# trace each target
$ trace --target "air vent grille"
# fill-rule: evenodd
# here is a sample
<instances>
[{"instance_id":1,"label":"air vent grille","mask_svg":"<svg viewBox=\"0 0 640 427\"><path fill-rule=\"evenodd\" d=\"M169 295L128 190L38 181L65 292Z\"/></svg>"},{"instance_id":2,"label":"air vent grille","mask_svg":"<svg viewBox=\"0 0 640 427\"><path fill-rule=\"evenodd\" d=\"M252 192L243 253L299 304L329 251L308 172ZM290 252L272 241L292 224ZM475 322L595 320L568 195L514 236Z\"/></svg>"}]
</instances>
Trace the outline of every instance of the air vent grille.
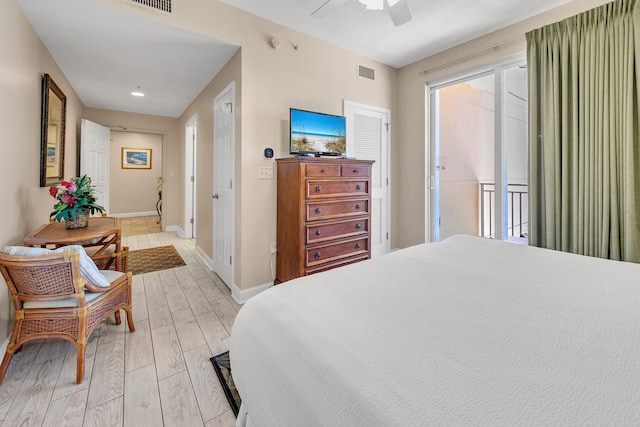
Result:
<instances>
[{"instance_id":1,"label":"air vent grille","mask_svg":"<svg viewBox=\"0 0 640 427\"><path fill-rule=\"evenodd\" d=\"M141 7L147 9L161 12L170 15L175 15L174 4L174 0L122 0L122 2Z\"/></svg>"},{"instance_id":2,"label":"air vent grille","mask_svg":"<svg viewBox=\"0 0 640 427\"><path fill-rule=\"evenodd\" d=\"M371 80L375 80L375 70L361 65L359 65L358 75L361 77L366 78Z\"/></svg>"}]
</instances>

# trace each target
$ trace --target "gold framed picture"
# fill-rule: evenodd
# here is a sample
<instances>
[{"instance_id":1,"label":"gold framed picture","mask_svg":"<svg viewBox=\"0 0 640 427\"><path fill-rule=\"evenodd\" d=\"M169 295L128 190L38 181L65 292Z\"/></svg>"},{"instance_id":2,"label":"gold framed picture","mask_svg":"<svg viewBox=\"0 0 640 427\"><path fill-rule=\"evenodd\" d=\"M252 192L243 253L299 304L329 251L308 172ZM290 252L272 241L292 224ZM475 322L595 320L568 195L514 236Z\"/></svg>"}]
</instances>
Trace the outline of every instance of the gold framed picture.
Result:
<instances>
[{"instance_id":1,"label":"gold framed picture","mask_svg":"<svg viewBox=\"0 0 640 427\"><path fill-rule=\"evenodd\" d=\"M152 149L148 148L128 148L122 147L121 169L152 169Z\"/></svg>"}]
</instances>

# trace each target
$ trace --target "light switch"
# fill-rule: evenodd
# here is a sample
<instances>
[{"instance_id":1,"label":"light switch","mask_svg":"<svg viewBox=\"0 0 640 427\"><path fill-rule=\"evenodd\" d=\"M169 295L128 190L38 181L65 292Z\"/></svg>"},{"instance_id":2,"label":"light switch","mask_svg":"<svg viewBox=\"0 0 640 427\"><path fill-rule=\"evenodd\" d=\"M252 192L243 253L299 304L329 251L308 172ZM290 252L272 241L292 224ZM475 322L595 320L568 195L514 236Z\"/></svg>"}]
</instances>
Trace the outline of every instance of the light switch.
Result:
<instances>
[{"instance_id":1,"label":"light switch","mask_svg":"<svg viewBox=\"0 0 640 427\"><path fill-rule=\"evenodd\" d=\"M273 179L273 167L259 167L258 170L258 179Z\"/></svg>"}]
</instances>

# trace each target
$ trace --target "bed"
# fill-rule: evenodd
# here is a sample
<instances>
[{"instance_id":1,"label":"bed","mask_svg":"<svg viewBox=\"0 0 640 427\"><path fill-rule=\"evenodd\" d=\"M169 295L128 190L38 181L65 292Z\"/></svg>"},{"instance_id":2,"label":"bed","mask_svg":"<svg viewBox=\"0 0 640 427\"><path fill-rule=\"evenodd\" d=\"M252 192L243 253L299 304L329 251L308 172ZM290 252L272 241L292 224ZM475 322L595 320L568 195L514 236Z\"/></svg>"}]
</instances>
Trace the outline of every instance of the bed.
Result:
<instances>
[{"instance_id":1,"label":"bed","mask_svg":"<svg viewBox=\"0 0 640 427\"><path fill-rule=\"evenodd\" d=\"M281 426L502 425L640 425L640 265L598 259L469 236L453 236L439 243L419 245L356 264L283 283L249 300L238 314L232 329L230 356L234 380L243 401L237 425Z\"/></svg>"}]
</instances>

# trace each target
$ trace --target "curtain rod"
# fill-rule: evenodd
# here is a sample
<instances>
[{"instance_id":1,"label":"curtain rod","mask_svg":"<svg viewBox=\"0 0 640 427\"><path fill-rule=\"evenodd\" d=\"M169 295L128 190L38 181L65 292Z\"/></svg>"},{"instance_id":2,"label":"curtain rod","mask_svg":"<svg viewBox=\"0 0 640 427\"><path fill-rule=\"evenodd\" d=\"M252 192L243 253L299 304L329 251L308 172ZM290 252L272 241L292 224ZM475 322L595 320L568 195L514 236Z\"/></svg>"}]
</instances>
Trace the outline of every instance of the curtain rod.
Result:
<instances>
[{"instance_id":1,"label":"curtain rod","mask_svg":"<svg viewBox=\"0 0 640 427\"><path fill-rule=\"evenodd\" d=\"M486 51L493 50L497 50L501 47L505 45L521 39L525 36L521 35L484 48L478 50L459 57L431 67L422 70L418 72L419 75L426 74L429 72L442 68L454 63L458 62Z\"/></svg>"}]
</instances>

